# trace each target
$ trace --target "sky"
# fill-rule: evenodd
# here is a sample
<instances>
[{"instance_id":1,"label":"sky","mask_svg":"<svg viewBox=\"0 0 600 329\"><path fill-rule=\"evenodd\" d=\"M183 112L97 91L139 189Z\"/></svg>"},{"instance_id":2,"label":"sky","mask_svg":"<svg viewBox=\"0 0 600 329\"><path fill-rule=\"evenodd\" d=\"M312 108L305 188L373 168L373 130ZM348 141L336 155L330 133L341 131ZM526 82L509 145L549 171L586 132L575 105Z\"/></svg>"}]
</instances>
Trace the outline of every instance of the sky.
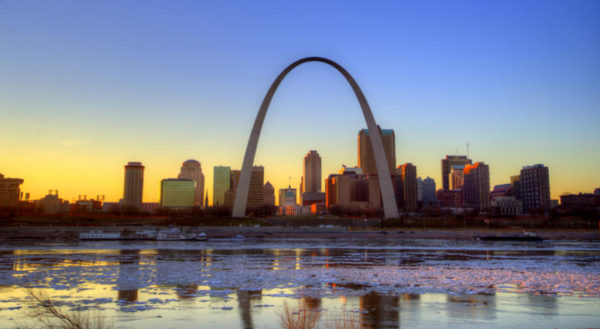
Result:
<instances>
[{"instance_id":1,"label":"sky","mask_svg":"<svg viewBox=\"0 0 600 329\"><path fill-rule=\"evenodd\" d=\"M344 66L361 86L379 126L395 130L397 163L415 163L419 177L432 177L441 186L441 159L447 154L467 154L467 142L471 159L489 164L491 186L506 183L526 165L542 163L549 167L552 198L565 193L591 192L600 185L600 12L600 1L238 1L56 1L0 0L0 174L25 179L22 189L36 199L57 188L61 197L71 201L79 195L104 195L107 202L122 198L125 163L139 160L145 165L144 202L158 202L161 179L176 177L184 160L200 160L212 202L213 166L222 165L240 169L250 131L261 101L275 77L291 62L307 56L325 56ZM355 95L336 69L320 63L306 63L290 73L278 89L265 120L254 164L265 166L265 178L277 188L300 185L303 156L313 148L321 154L323 178L345 165L357 165L357 133L366 125Z\"/></svg>"}]
</instances>

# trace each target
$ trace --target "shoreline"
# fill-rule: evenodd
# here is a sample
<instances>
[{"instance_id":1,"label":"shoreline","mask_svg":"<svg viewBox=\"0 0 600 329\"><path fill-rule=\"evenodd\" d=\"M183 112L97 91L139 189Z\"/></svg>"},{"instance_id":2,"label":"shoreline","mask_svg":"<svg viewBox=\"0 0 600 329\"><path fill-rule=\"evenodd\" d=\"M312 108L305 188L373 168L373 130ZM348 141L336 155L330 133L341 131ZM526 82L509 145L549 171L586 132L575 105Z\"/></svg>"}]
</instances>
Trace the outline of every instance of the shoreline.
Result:
<instances>
[{"instance_id":1,"label":"shoreline","mask_svg":"<svg viewBox=\"0 0 600 329\"><path fill-rule=\"evenodd\" d=\"M232 238L237 234L243 234L246 238L259 239L327 239L350 238L397 239L435 239L458 240L474 240L476 236L521 234L524 229L502 229L462 228L458 229L446 228L388 228L384 229L372 228L338 227L284 227L280 226L258 227L210 226L180 226L184 231L205 232L208 238ZM51 241L55 242L66 241L79 241L79 233L91 230L101 230L107 232L120 232L125 229L132 230L157 230L166 228L162 226L121 226L80 227L76 226L55 227L51 226L0 227L0 241ZM534 232L545 240L600 241L600 231L596 230L572 229L568 230L560 229L532 229L525 231Z\"/></svg>"}]
</instances>

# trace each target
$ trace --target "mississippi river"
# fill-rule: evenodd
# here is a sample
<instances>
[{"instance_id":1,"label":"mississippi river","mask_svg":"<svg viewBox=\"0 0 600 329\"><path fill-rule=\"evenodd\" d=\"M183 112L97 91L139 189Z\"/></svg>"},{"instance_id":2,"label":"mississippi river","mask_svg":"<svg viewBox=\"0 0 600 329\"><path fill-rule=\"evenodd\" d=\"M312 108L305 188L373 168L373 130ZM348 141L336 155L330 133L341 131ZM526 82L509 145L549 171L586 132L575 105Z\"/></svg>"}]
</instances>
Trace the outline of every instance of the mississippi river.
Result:
<instances>
[{"instance_id":1,"label":"mississippi river","mask_svg":"<svg viewBox=\"0 0 600 329\"><path fill-rule=\"evenodd\" d=\"M201 242L95 242L45 243L5 242L0 245L0 328L17 328L24 324L33 324L27 315L33 306L27 288L44 293L57 305L67 311L98 312L117 328L278 328L285 303L291 310L301 306L318 315L321 325L336 317L344 317L360 322L364 328L436 327L492 328L563 328L600 327L600 243L568 241L522 242L482 242L463 240L400 239L385 236L377 239L217 239Z\"/></svg>"}]
</instances>

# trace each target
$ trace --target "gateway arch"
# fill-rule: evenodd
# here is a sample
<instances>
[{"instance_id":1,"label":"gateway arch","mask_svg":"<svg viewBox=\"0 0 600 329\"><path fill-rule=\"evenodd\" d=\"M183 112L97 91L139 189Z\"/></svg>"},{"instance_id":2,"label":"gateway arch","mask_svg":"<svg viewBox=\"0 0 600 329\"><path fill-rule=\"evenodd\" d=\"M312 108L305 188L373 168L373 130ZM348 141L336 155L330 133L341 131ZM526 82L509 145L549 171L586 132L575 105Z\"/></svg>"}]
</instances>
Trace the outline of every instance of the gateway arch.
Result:
<instances>
[{"instance_id":1,"label":"gateway arch","mask_svg":"<svg viewBox=\"0 0 600 329\"><path fill-rule=\"evenodd\" d=\"M282 71L272 84L264 98L255 120L247 146L243 162L232 213L232 217L240 218L245 216L250 181L253 164L262 126L269 106L274 95L279 85L289 72L299 65L309 62L321 62L330 65L339 71L346 79L352 88L357 98L362 110L369 132L379 132L379 129L365 97L361 89L353 78L342 66L335 62L326 58L318 57L308 57L296 61L291 64ZM371 133L370 138L374 155L383 204L385 218L398 218L398 210L396 202L390 173L380 133Z\"/></svg>"}]
</instances>

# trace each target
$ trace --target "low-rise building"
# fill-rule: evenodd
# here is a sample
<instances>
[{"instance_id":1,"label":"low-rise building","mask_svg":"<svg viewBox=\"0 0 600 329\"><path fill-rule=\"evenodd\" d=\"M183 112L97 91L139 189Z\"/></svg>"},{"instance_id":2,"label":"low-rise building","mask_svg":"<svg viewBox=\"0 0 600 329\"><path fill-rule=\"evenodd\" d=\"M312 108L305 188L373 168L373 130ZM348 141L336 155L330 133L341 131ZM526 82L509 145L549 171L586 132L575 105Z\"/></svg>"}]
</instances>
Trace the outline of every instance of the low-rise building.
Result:
<instances>
[{"instance_id":1,"label":"low-rise building","mask_svg":"<svg viewBox=\"0 0 600 329\"><path fill-rule=\"evenodd\" d=\"M39 200L34 201L35 207L36 209L40 209L45 214L54 215L66 213L69 211L70 207L69 202L58 197L58 190L50 190L48 194L43 198Z\"/></svg>"},{"instance_id":2,"label":"low-rise building","mask_svg":"<svg viewBox=\"0 0 600 329\"><path fill-rule=\"evenodd\" d=\"M600 207L600 194L584 193L580 193L578 194L571 194L561 195L560 198L561 202L561 206L566 207L582 208L591 207Z\"/></svg>"},{"instance_id":3,"label":"low-rise building","mask_svg":"<svg viewBox=\"0 0 600 329\"><path fill-rule=\"evenodd\" d=\"M522 201L518 200L513 196L494 196L491 201L492 214L495 214L501 216L519 216L522 212Z\"/></svg>"},{"instance_id":4,"label":"low-rise building","mask_svg":"<svg viewBox=\"0 0 600 329\"><path fill-rule=\"evenodd\" d=\"M437 198L439 202L441 207L452 208L458 208L463 207L463 191L459 189L455 190L443 190L438 190Z\"/></svg>"},{"instance_id":5,"label":"low-rise building","mask_svg":"<svg viewBox=\"0 0 600 329\"><path fill-rule=\"evenodd\" d=\"M0 207L14 208L17 207L18 203L21 198L20 185L23 184L24 180L19 178L5 178L5 176L0 173Z\"/></svg>"},{"instance_id":6,"label":"low-rise building","mask_svg":"<svg viewBox=\"0 0 600 329\"><path fill-rule=\"evenodd\" d=\"M313 204L320 203L321 203L325 204L326 198L326 194L323 192L304 192L302 195L302 205L305 206L309 206Z\"/></svg>"}]
</instances>

